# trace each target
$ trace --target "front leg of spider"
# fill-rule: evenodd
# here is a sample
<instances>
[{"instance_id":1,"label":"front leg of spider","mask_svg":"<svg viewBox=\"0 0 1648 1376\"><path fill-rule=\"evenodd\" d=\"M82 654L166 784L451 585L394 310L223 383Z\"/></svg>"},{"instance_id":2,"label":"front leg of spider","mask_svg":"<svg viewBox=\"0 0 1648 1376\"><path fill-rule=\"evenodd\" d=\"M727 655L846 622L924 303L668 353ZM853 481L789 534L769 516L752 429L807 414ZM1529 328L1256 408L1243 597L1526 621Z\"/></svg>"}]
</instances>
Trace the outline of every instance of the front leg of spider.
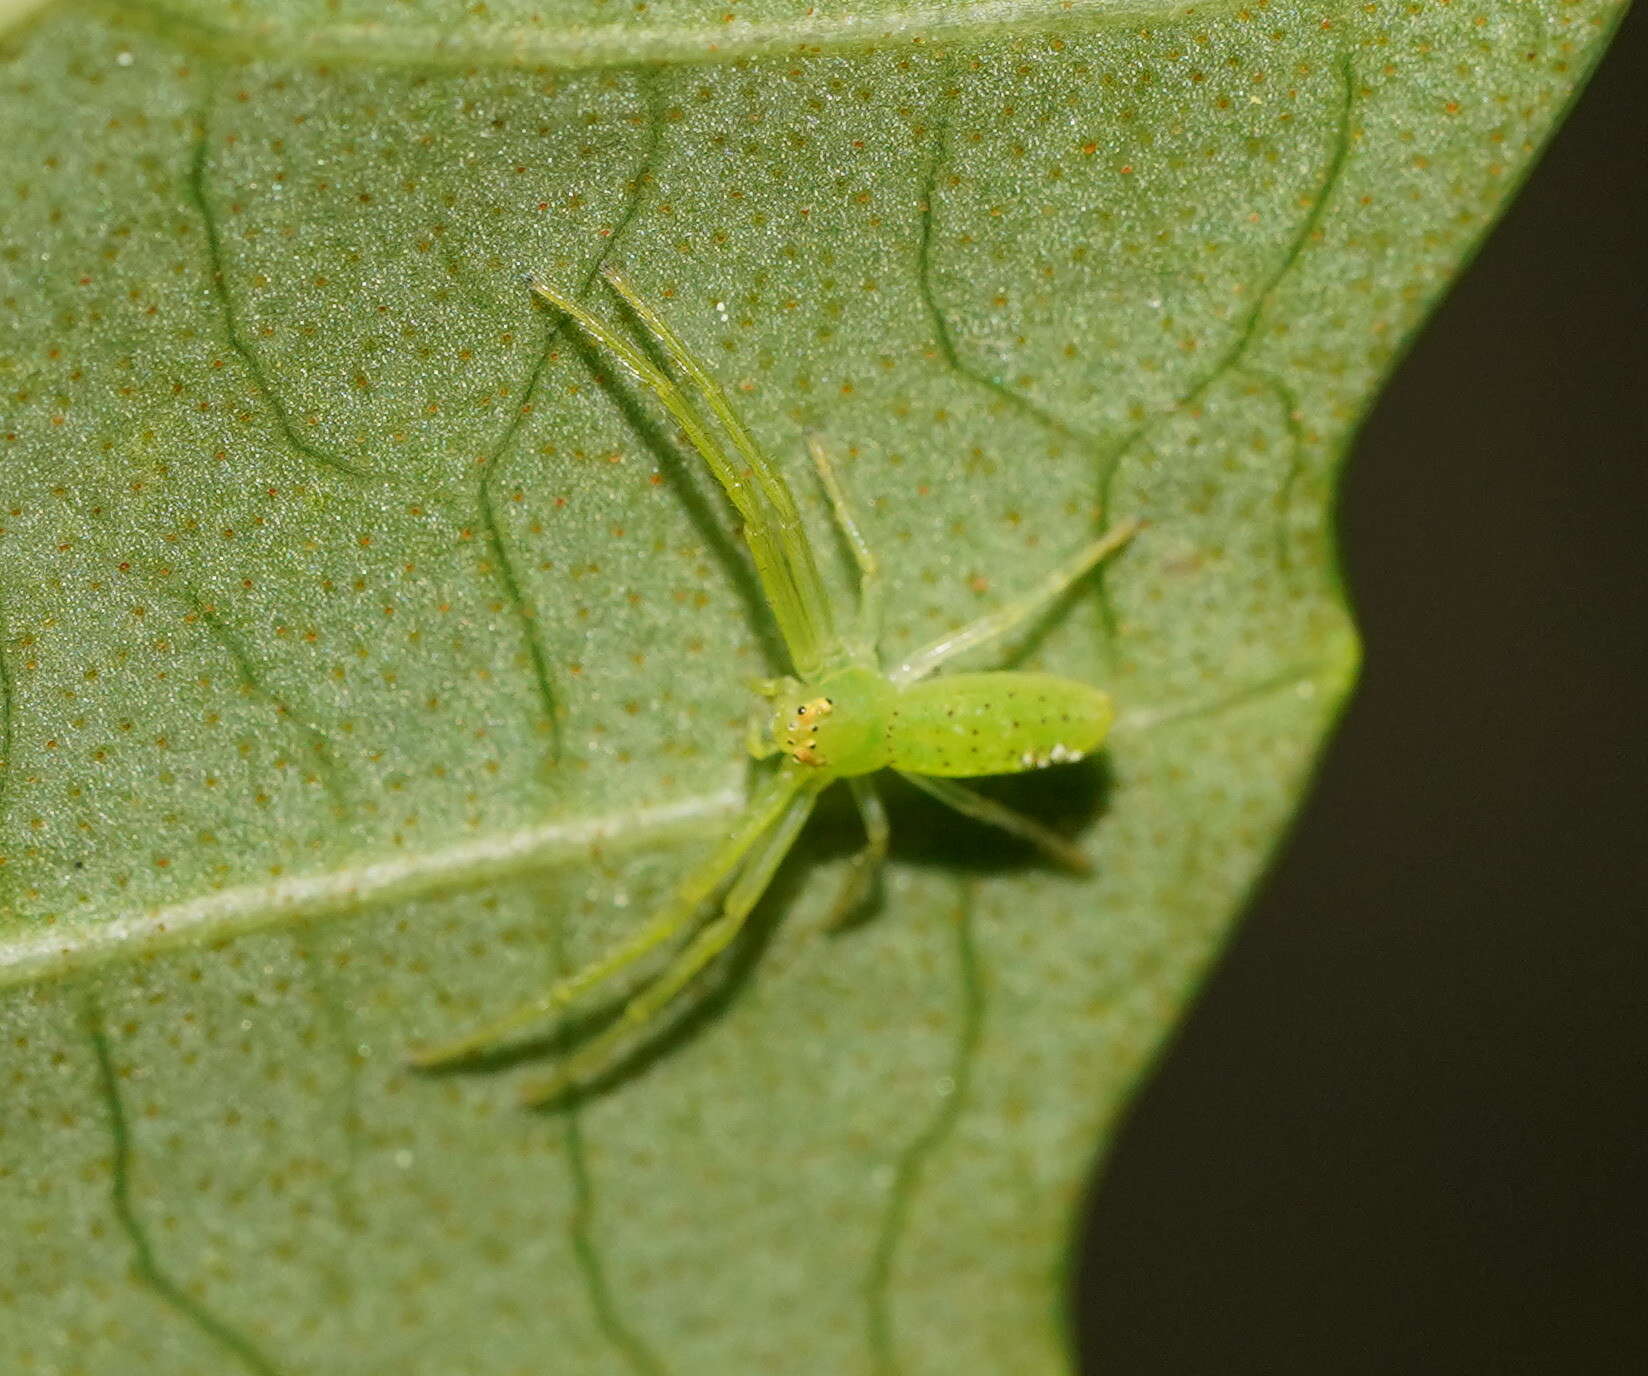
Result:
<instances>
[{"instance_id":1,"label":"front leg of spider","mask_svg":"<svg viewBox=\"0 0 1648 1376\"><path fill-rule=\"evenodd\" d=\"M841 535L859 570L860 599L851 616L838 615L818 570L821 561L783 473L755 443L720 384L677 334L618 273L609 271L605 279L653 339L673 371L666 372L624 334L548 284L529 278L533 290L603 346L664 406L721 486L739 518L763 594L791 659L794 675L757 685L770 704L751 726L749 748L755 757L783 757L720 842L683 880L657 913L605 955L498 1018L410 1056L424 1068L463 1060L533 1030L662 948L676 949L630 998L614 1021L548 1072L528 1079L520 1089L523 1103L541 1104L605 1077L647 1037L675 999L733 942L804 825L820 792L838 779L848 780L864 822L868 844L850 866L829 920L841 921L869 894L887 849L889 827L872 775L892 767L957 811L1026 838L1059 864L1083 869L1086 860L1069 840L951 781L956 777L1017 772L1080 758L1101 744L1115 715L1109 696L1085 684L1044 674L1003 671L932 676L945 661L1023 628L1133 535L1133 523L1114 527L1015 600L884 670L877 655L881 602L881 570L851 511L843 488L819 440L809 441L815 465Z\"/></svg>"}]
</instances>

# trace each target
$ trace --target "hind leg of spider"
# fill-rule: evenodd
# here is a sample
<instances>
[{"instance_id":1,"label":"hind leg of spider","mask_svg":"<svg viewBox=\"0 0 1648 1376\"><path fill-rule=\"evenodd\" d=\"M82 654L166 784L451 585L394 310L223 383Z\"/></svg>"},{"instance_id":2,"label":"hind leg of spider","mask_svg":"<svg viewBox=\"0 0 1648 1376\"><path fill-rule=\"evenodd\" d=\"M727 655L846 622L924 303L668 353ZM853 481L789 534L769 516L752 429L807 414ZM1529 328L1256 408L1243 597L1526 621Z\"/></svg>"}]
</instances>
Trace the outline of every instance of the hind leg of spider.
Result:
<instances>
[{"instance_id":1,"label":"hind leg of spider","mask_svg":"<svg viewBox=\"0 0 1648 1376\"><path fill-rule=\"evenodd\" d=\"M1034 820L949 779L900 771L901 777L955 811L1027 841L1055 863L1079 873L1089 872L1091 863L1082 851L1065 838Z\"/></svg>"},{"instance_id":2,"label":"hind leg of spider","mask_svg":"<svg viewBox=\"0 0 1648 1376\"><path fill-rule=\"evenodd\" d=\"M405 1059L418 1068L432 1068L470 1059L542 1024L654 950L687 931L703 906L743 864L748 853L785 819L797 796L811 781L798 768L779 771L756 796L724 842L690 872L648 922L597 960L559 981L541 995L452 1039L410 1051Z\"/></svg>"},{"instance_id":3,"label":"hind leg of spider","mask_svg":"<svg viewBox=\"0 0 1648 1376\"><path fill-rule=\"evenodd\" d=\"M613 1023L549 1073L530 1077L520 1086L519 1099L526 1106L541 1105L611 1069L631 1051L636 1040L693 979L733 941L794 842L812 807L819 788L810 786L792 796L785 812L761 843L725 897L722 909L653 981L634 996Z\"/></svg>"},{"instance_id":4,"label":"hind leg of spider","mask_svg":"<svg viewBox=\"0 0 1648 1376\"><path fill-rule=\"evenodd\" d=\"M865 828L866 844L852 859L824 921L826 929L839 928L848 922L873 895L886 859L890 836L890 829L885 808L878 791L869 776L858 776L847 780Z\"/></svg>"}]
</instances>

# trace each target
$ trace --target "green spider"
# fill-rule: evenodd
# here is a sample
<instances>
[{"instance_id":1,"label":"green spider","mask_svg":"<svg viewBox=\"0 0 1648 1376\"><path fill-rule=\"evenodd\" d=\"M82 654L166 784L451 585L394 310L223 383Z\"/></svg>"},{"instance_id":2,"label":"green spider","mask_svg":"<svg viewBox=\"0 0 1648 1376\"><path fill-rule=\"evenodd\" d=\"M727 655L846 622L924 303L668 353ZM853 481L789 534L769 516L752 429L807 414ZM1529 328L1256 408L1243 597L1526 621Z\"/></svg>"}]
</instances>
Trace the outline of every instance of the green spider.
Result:
<instances>
[{"instance_id":1,"label":"green spider","mask_svg":"<svg viewBox=\"0 0 1648 1376\"><path fill-rule=\"evenodd\" d=\"M1042 673L1003 671L929 676L945 662L1022 627L1132 536L1138 523L1123 522L1089 544L1019 597L885 668L877 655L883 602L878 564L851 513L842 486L820 443L811 441L812 459L859 573L860 597L850 628L842 628L818 570L818 556L783 474L759 449L722 388L684 342L616 270L603 275L696 392L696 401L637 346L571 298L531 276L529 288L576 321L659 399L713 473L738 513L759 581L793 664L794 676L759 683L756 690L774 705L752 719L749 746L756 758L783 755L716 848L689 872L652 918L594 962L560 980L541 995L451 1040L412 1052L411 1063L429 1068L467 1059L540 1025L654 950L690 934L673 958L631 998L614 1021L551 1071L524 1082L522 1103L543 1104L606 1073L679 993L733 941L796 839L821 792L837 780L847 781L863 820L868 843L852 862L831 919L850 913L864 898L886 855L890 828L872 776L886 767L956 811L1024 839L1063 866L1085 871L1088 861L1069 841L1027 818L952 781L955 777L1015 773L1079 759L1101 745L1115 716L1109 696L1086 684ZM695 921L719 894L719 913L695 929Z\"/></svg>"}]
</instances>

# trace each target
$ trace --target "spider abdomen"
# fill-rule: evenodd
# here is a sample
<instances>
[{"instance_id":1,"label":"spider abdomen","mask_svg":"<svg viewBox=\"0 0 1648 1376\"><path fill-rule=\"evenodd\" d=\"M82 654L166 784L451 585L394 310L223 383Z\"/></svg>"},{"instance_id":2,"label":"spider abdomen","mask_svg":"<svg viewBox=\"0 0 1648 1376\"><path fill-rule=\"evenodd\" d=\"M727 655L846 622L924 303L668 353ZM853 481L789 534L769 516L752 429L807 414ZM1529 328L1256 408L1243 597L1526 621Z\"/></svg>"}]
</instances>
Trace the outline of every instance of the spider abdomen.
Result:
<instances>
[{"instance_id":1,"label":"spider abdomen","mask_svg":"<svg viewBox=\"0 0 1648 1376\"><path fill-rule=\"evenodd\" d=\"M1110 696L1085 684L1048 674L1009 671L943 675L901 687L890 709L886 735L892 766L903 771L943 777L962 777L1021 772L1080 759L1102 743L1115 716Z\"/></svg>"}]
</instances>

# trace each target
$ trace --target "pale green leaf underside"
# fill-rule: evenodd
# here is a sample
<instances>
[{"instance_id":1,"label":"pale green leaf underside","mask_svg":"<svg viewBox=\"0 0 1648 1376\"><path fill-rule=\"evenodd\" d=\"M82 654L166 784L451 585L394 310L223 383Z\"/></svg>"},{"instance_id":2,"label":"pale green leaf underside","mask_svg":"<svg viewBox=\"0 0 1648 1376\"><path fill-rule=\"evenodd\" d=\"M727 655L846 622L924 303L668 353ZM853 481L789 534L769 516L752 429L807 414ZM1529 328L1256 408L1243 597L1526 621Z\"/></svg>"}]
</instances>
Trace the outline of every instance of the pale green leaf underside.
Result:
<instances>
[{"instance_id":1,"label":"pale green leaf underside","mask_svg":"<svg viewBox=\"0 0 1648 1376\"><path fill-rule=\"evenodd\" d=\"M1518 179L1607 37L1614 5L1503 0L1203 9L1050 5L630 7L171 0L167 5L51 5L13 23L0 84L0 1024L7 1064L0 1138L0 1366L9 1372L1027 1372L1064 1370L1063 1247L1095 1152L1284 826L1355 660L1328 539L1334 468L1379 379ZM525 993L638 919L743 797L746 682L781 667L722 503L650 408L527 296L523 268L588 294L603 258L617 260L724 378L824 529L802 439L826 437L890 574L890 648L908 649L1032 580L1114 514L1151 525L1023 660L1109 687L1124 713L1102 772L1026 781L1014 798L1081 830L1097 875L1073 882L909 802L881 911L845 935L816 931L849 834L823 819L784 872L763 930L664 1054L570 1115L509 1108L507 1072L411 1077L398 1052Z\"/></svg>"}]
</instances>

